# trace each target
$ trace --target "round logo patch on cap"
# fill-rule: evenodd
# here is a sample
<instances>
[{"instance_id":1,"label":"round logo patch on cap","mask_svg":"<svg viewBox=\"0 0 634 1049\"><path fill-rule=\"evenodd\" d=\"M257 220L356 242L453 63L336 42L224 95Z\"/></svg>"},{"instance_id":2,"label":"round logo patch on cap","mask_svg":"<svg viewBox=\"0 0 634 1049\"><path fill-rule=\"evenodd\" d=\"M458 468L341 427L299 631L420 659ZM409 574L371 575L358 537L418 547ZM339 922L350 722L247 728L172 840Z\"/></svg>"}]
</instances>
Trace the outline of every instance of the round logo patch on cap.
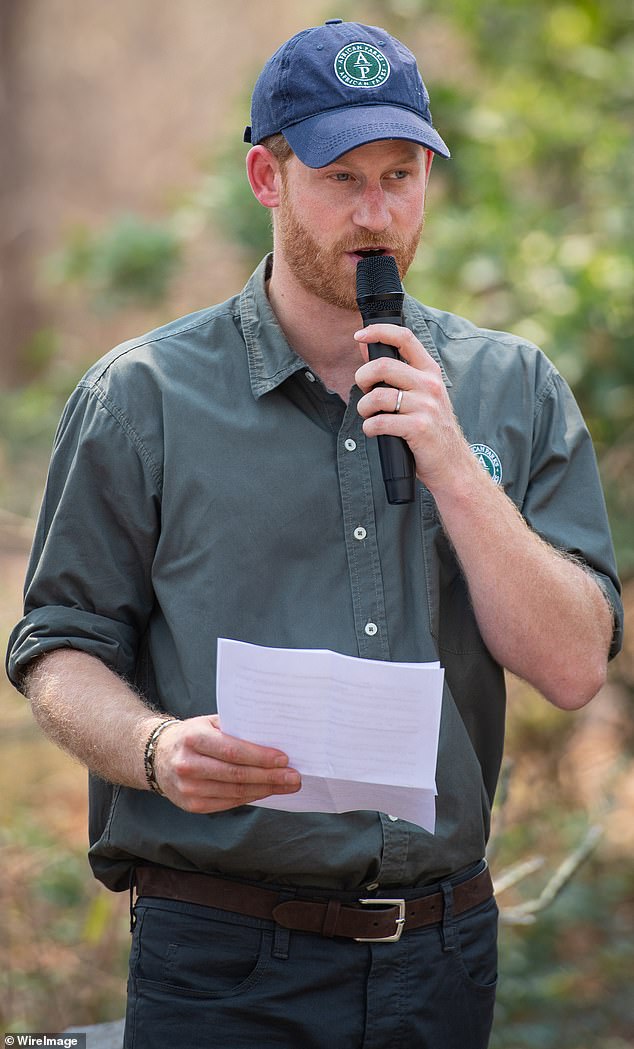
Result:
<instances>
[{"instance_id":1,"label":"round logo patch on cap","mask_svg":"<svg viewBox=\"0 0 634 1049\"><path fill-rule=\"evenodd\" d=\"M499 457L495 451L490 447L484 444L478 443L469 446L482 466L489 474L496 485L500 485L502 480L502 465Z\"/></svg>"},{"instance_id":2,"label":"round logo patch on cap","mask_svg":"<svg viewBox=\"0 0 634 1049\"><path fill-rule=\"evenodd\" d=\"M390 66L386 57L374 46L360 42L349 44L340 50L335 59L334 68L338 79L347 86L363 88L373 88L381 86L388 78L390 74Z\"/></svg>"}]
</instances>

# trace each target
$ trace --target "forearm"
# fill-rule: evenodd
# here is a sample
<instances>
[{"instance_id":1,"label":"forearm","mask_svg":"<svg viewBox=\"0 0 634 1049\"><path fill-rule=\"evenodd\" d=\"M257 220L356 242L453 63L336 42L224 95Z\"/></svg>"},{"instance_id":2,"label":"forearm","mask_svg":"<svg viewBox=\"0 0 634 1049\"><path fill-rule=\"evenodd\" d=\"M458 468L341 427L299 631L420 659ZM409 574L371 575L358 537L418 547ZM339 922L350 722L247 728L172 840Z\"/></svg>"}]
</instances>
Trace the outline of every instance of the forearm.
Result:
<instances>
[{"instance_id":1,"label":"forearm","mask_svg":"<svg viewBox=\"0 0 634 1049\"><path fill-rule=\"evenodd\" d=\"M139 789L148 789L143 760L145 744L153 729L167 715L154 713L131 688L99 660L83 652L69 649L59 649L45 655L36 661L27 677L26 689L36 720L51 739L101 777L115 783Z\"/></svg>"},{"instance_id":2,"label":"forearm","mask_svg":"<svg viewBox=\"0 0 634 1049\"><path fill-rule=\"evenodd\" d=\"M492 484L467 449L459 482L434 492L442 521L465 574L473 607L484 641L494 657L509 670L531 683L555 705L568 709L580 708L594 696L604 682L612 628L612 614L609 604L595 580L581 565L549 546L531 530L503 491Z\"/></svg>"},{"instance_id":3,"label":"forearm","mask_svg":"<svg viewBox=\"0 0 634 1049\"><path fill-rule=\"evenodd\" d=\"M36 719L50 738L82 762L94 773L114 783L142 790L149 790L144 763L145 748L150 735L166 716L152 711L141 698L99 660L82 652L62 648L41 657L27 676L26 688ZM288 757L279 750L235 739L222 733L216 714L192 717L170 726L161 734L155 752L155 776L161 792L179 807L195 813L222 811L275 794L295 793L301 786L299 774L288 766Z\"/></svg>"},{"instance_id":4,"label":"forearm","mask_svg":"<svg viewBox=\"0 0 634 1049\"><path fill-rule=\"evenodd\" d=\"M446 532L462 567L481 634L492 655L502 665L530 682L557 706L572 709L584 705L597 693L605 679L614 616L604 595L589 571L549 546L531 531L503 490L495 486L475 458L458 424L439 367L407 328L376 324L354 334L359 343L382 342L398 348L402 361L382 357L364 364L356 373L356 381L365 394L357 403L367 437L388 433L406 440L415 456L417 476L433 494ZM403 391L399 412L394 412L394 388Z\"/></svg>"}]
</instances>

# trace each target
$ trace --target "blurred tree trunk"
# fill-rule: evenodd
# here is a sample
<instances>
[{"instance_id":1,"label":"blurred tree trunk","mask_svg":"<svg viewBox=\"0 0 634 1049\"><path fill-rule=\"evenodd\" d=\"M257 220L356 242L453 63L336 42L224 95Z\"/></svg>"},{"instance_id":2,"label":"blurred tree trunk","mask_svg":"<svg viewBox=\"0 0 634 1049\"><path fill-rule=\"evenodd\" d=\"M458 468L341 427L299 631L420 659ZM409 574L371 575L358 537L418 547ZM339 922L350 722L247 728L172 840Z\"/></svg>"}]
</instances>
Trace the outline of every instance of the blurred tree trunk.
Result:
<instances>
[{"instance_id":1,"label":"blurred tree trunk","mask_svg":"<svg viewBox=\"0 0 634 1049\"><path fill-rule=\"evenodd\" d=\"M0 386L15 384L28 370L24 352L25 347L40 325L39 310L32 284L31 232L26 198L24 194L25 153L22 126L26 117L23 108L21 49L31 4L30 0L0 0Z\"/></svg>"}]
</instances>

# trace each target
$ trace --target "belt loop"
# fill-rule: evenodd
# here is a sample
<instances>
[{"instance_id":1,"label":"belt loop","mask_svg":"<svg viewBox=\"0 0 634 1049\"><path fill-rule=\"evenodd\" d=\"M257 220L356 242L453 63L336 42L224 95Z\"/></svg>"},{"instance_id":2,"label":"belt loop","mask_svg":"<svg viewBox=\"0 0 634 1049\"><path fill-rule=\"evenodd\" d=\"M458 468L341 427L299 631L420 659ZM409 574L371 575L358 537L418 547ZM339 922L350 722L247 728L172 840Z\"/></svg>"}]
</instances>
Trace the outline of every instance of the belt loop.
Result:
<instances>
[{"instance_id":1,"label":"belt loop","mask_svg":"<svg viewBox=\"0 0 634 1049\"><path fill-rule=\"evenodd\" d=\"M455 923L454 910L454 906L453 887L450 881L443 881L440 885L443 897L443 915L440 929L444 952L449 952L457 950L459 946L458 937L458 931Z\"/></svg>"},{"instance_id":2,"label":"belt loop","mask_svg":"<svg viewBox=\"0 0 634 1049\"><path fill-rule=\"evenodd\" d=\"M321 934L325 937L331 938L335 935L335 931L337 922L341 908L341 902L336 899L329 899L327 905L322 927Z\"/></svg>"},{"instance_id":3,"label":"belt loop","mask_svg":"<svg viewBox=\"0 0 634 1049\"><path fill-rule=\"evenodd\" d=\"M274 934L272 950L272 956L277 959L282 960L287 960L289 956L291 930L280 925L276 922L274 926ZM279 904L294 899L297 895L297 891L290 890L280 895Z\"/></svg>"},{"instance_id":4,"label":"belt loop","mask_svg":"<svg viewBox=\"0 0 634 1049\"><path fill-rule=\"evenodd\" d=\"M136 917L134 909L134 893L136 885L136 868L132 868L130 872L129 883L129 903L130 925L130 933L133 934L136 923Z\"/></svg>"}]
</instances>

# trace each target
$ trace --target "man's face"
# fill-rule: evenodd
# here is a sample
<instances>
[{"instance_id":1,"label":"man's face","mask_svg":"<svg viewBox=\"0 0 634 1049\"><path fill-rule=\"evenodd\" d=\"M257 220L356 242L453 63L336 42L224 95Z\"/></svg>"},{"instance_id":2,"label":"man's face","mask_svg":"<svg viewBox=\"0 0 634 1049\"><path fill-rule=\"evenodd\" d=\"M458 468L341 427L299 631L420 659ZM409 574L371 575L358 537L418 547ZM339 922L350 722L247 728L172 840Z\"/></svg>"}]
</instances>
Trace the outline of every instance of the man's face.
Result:
<instances>
[{"instance_id":1,"label":"man's face","mask_svg":"<svg viewBox=\"0 0 634 1049\"><path fill-rule=\"evenodd\" d=\"M347 310L356 310L356 264L368 252L394 255L402 279L413 261L423 225L425 192L431 156L423 147L407 141L387 140L368 144L351 151L326 168L314 169L305 166L294 155L282 169L282 191L280 203L275 212L275 253L282 256L295 277L304 288L330 304Z\"/></svg>"}]
</instances>

